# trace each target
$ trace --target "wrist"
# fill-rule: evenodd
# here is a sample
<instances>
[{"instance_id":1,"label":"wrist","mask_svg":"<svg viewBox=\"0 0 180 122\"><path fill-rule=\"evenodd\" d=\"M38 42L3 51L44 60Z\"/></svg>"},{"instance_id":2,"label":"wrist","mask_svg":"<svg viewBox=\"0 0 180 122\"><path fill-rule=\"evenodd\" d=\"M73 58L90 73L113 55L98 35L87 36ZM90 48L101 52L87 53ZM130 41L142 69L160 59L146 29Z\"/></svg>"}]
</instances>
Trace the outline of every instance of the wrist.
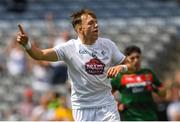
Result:
<instances>
[{"instance_id":1,"label":"wrist","mask_svg":"<svg viewBox=\"0 0 180 122\"><path fill-rule=\"evenodd\" d=\"M128 70L128 69L127 65L121 65L122 67L122 72L127 72Z\"/></svg>"},{"instance_id":2,"label":"wrist","mask_svg":"<svg viewBox=\"0 0 180 122\"><path fill-rule=\"evenodd\" d=\"M22 46L27 50L30 50L32 46L30 41L28 41L26 45Z\"/></svg>"}]
</instances>

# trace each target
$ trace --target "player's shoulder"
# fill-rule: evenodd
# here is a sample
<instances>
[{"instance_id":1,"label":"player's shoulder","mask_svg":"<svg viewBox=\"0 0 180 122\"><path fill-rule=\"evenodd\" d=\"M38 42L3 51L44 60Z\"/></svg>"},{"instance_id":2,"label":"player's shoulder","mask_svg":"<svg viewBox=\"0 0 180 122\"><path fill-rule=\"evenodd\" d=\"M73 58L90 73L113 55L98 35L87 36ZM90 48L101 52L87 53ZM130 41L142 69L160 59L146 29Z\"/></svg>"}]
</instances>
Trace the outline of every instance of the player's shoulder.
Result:
<instances>
[{"instance_id":1,"label":"player's shoulder","mask_svg":"<svg viewBox=\"0 0 180 122\"><path fill-rule=\"evenodd\" d=\"M153 72L151 68L141 68L141 71L149 73L152 73Z\"/></svg>"},{"instance_id":2,"label":"player's shoulder","mask_svg":"<svg viewBox=\"0 0 180 122\"><path fill-rule=\"evenodd\" d=\"M111 42L113 41L108 38L98 37L98 40L104 41L108 41L107 42L109 41Z\"/></svg>"},{"instance_id":3,"label":"player's shoulder","mask_svg":"<svg viewBox=\"0 0 180 122\"><path fill-rule=\"evenodd\" d=\"M70 46L74 45L74 44L76 41L76 39L71 39L69 40L65 43L62 44L65 46Z\"/></svg>"},{"instance_id":4,"label":"player's shoulder","mask_svg":"<svg viewBox=\"0 0 180 122\"><path fill-rule=\"evenodd\" d=\"M66 44L73 44L78 40L74 39L71 39L67 41Z\"/></svg>"},{"instance_id":5,"label":"player's shoulder","mask_svg":"<svg viewBox=\"0 0 180 122\"><path fill-rule=\"evenodd\" d=\"M113 44L114 43L111 39L99 37L98 40L100 42L106 44Z\"/></svg>"},{"instance_id":6,"label":"player's shoulder","mask_svg":"<svg viewBox=\"0 0 180 122\"><path fill-rule=\"evenodd\" d=\"M54 48L58 50L61 49L59 50L63 50L68 49L66 50L70 49L74 49L73 46L74 48L75 39L71 39L66 42L55 46Z\"/></svg>"}]
</instances>

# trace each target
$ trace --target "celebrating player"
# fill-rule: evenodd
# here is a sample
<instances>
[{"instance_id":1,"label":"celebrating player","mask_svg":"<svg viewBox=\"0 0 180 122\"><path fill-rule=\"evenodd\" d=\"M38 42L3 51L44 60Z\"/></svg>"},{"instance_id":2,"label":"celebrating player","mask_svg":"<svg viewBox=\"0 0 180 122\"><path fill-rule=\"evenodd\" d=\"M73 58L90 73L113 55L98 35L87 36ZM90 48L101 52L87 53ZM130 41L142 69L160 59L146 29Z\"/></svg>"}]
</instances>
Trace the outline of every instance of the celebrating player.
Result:
<instances>
[{"instance_id":1,"label":"celebrating player","mask_svg":"<svg viewBox=\"0 0 180 122\"><path fill-rule=\"evenodd\" d=\"M68 73L72 82L71 83L72 88L71 99L72 103L73 115L75 121L107 121L120 120L118 112L114 98L111 92L111 83L109 77L115 76L120 72L124 72L133 67L123 54L119 51L116 45L111 40L104 38L98 37L99 30L96 16L91 10L83 9L72 14L72 24L74 28L77 33L78 39L72 39L62 45L58 45L53 48L47 49L42 50L35 46L31 44L26 33L24 32L23 28L19 25L20 31L17 36L17 42L21 44L26 50L29 55L36 60L55 61L61 60L65 61L68 67Z\"/></svg>"}]
</instances>

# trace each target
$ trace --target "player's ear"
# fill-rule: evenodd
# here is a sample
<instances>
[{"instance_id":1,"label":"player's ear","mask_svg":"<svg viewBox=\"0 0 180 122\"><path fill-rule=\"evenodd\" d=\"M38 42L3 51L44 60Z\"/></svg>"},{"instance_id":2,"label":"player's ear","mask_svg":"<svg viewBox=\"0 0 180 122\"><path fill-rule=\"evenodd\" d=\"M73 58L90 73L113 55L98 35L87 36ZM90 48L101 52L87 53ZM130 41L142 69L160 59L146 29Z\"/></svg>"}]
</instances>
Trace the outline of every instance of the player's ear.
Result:
<instances>
[{"instance_id":1,"label":"player's ear","mask_svg":"<svg viewBox=\"0 0 180 122\"><path fill-rule=\"evenodd\" d=\"M79 33L82 33L82 26L81 25L77 25L76 27L76 31Z\"/></svg>"}]
</instances>

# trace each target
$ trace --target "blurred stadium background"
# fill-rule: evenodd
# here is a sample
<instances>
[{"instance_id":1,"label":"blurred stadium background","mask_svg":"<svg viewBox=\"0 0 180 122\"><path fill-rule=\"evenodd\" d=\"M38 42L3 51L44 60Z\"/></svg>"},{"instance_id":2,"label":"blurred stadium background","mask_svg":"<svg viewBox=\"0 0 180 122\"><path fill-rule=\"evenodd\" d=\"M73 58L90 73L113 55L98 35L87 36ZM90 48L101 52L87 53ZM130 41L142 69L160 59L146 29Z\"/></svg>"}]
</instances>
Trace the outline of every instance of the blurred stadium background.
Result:
<instances>
[{"instance_id":1,"label":"blurred stadium background","mask_svg":"<svg viewBox=\"0 0 180 122\"><path fill-rule=\"evenodd\" d=\"M48 62L36 62L23 53L23 49L14 43L15 37L18 30L17 24L22 24L25 30L29 35L40 47L44 48L53 46L53 42L65 36L67 37L76 38L75 33L71 25L71 13L82 8L88 8L93 10L97 14L100 31L100 35L112 39L118 46L121 51L127 46L134 44L140 46L143 52L143 66L152 68L163 82L168 88L166 98L160 98L155 95L155 100L157 104L160 120L168 120L167 111L168 106L175 101L180 102L180 0L0 0L0 101L0 120L30 120L33 109L46 102L39 102L43 95L48 96L52 96L56 93L61 94L57 97L61 102L60 106L70 111L71 107L70 106L69 92L70 90L68 80L65 79L66 74L60 73L62 78L55 78L52 82L53 73L55 65ZM67 114L59 115L64 109L55 110L56 107L50 107L54 111L48 112L46 111L49 118L45 117L44 120L47 120L53 116L53 112L56 111L57 119L55 120L71 120L71 117L66 117ZM61 67L60 71L67 71ZM32 99L27 102L27 98Z\"/></svg>"}]
</instances>

